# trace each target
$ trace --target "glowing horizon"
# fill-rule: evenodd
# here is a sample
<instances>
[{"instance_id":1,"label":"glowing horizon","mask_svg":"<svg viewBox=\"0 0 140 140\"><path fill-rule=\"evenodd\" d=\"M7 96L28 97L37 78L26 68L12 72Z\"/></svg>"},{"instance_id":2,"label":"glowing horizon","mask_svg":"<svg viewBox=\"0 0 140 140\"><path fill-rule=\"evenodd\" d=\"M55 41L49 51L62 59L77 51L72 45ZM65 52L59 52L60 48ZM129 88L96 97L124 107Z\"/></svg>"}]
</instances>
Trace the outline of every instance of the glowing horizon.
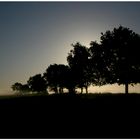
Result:
<instances>
[{"instance_id":1,"label":"glowing horizon","mask_svg":"<svg viewBox=\"0 0 140 140\"><path fill-rule=\"evenodd\" d=\"M97 93L97 94L104 93L102 94L107 93L113 93L111 94L118 93L125 93L124 89L125 91L124 85L120 85L114 84L113 85L109 85L97 86L89 86L88 91L90 93L94 93L92 94ZM140 92L140 84L138 84L133 86L129 85L129 93L140 93L139 90ZM0 95L12 95L16 93L17 92L12 91L12 89L7 89L3 90L0 90ZM80 94L80 89L76 89L76 92L77 90ZM85 90L84 88L84 92L85 94ZM53 93L51 92L49 91L49 93Z\"/></svg>"}]
</instances>

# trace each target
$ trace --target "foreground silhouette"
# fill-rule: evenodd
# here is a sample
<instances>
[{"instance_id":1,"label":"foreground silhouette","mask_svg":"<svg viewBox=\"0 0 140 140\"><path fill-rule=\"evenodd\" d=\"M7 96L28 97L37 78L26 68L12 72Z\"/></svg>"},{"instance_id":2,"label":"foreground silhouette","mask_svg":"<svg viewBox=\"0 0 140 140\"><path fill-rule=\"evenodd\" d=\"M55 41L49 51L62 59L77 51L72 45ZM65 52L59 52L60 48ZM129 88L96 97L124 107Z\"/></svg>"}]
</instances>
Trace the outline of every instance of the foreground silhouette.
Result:
<instances>
[{"instance_id":1,"label":"foreground silhouette","mask_svg":"<svg viewBox=\"0 0 140 140\"><path fill-rule=\"evenodd\" d=\"M121 94L78 94L74 94L72 95L63 93L65 94L41 95L43 94L37 95L8 97L4 97L0 99L0 104L1 112L0 118L1 122L0 133L0 138L61 138L140 138L139 128L140 122L139 120L140 116L139 112L140 100L140 94L127 94L129 95Z\"/></svg>"}]
</instances>

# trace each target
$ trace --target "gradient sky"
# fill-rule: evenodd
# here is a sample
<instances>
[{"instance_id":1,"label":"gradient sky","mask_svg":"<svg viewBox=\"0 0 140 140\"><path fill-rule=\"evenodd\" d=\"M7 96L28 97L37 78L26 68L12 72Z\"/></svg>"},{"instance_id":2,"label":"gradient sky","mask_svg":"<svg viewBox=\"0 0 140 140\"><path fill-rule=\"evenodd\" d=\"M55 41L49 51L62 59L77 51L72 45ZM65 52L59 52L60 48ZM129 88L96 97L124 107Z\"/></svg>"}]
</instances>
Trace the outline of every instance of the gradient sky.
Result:
<instances>
[{"instance_id":1,"label":"gradient sky","mask_svg":"<svg viewBox=\"0 0 140 140\"><path fill-rule=\"evenodd\" d=\"M120 25L128 27L140 35L140 2L37 2L0 2L0 93L9 92L12 84L16 82L20 82L25 84L29 77L39 73L43 73L49 65L54 63L61 64L67 64L66 57L71 48L72 50L71 44L77 41L88 47L90 42L95 40L100 41L100 32L104 32L107 30L111 30L115 27L117 27ZM124 92L124 88L115 86L113 87L105 86L103 91L108 91L112 92L111 88L116 90L113 90L117 92L121 91ZM134 88L138 91L140 91L140 85ZM93 87L94 91L98 91L97 88Z\"/></svg>"}]
</instances>

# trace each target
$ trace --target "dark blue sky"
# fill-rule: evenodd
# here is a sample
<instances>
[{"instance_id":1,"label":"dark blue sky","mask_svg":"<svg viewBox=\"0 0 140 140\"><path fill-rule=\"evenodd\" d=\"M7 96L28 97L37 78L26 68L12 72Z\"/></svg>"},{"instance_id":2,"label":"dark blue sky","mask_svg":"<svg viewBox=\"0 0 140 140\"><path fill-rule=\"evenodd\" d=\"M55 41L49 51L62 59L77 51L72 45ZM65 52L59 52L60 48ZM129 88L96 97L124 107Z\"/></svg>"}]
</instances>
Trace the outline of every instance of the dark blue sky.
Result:
<instances>
[{"instance_id":1,"label":"dark blue sky","mask_svg":"<svg viewBox=\"0 0 140 140\"><path fill-rule=\"evenodd\" d=\"M140 2L0 2L0 93L6 90L10 90L10 87L13 83L18 82L25 83L29 77L39 73L43 73L47 67L51 64L55 63L62 64L67 64L66 59L68 52L72 49L71 44L76 42L77 40L88 47L90 42L95 40L99 41L101 32L105 32L107 30L111 30L115 27L118 27L120 24L127 27L140 34Z\"/></svg>"}]
</instances>

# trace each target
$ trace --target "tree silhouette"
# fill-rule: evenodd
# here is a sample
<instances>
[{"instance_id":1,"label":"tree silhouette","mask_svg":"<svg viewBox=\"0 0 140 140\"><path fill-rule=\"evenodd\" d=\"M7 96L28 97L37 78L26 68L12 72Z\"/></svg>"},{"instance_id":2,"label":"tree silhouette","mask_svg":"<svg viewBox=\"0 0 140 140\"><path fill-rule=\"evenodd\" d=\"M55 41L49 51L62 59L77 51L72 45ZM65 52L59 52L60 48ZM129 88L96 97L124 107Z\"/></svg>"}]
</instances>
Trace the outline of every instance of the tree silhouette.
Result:
<instances>
[{"instance_id":1,"label":"tree silhouette","mask_svg":"<svg viewBox=\"0 0 140 140\"><path fill-rule=\"evenodd\" d=\"M30 77L28 81L27 82L31 90L31 91L36 92L46 92L46 89L47 87L45 79L40 75L42 74L37 74L37 75Z\"/></svg>"},{"instance_id":2,"label":"tree silhouette","mask_svg":"<svg viewBox=\"0 0 140 140\"><path fill-rule=\"evenodd\" d=\"M88 47L87 49L86 47L81 45L81 44L77 42L76 44L72 44L73 48L68 55L67 60L71 70L73 74L73 83L74 81L76 85L81 88L81 94L83 91L83 87L85 87L86 91L87 94L88 92L88 87L91 83L91 79L89 62L89 57L90 55L88 51Z\"/></svg>"},{"instance_id":3,"label":"tree silhouette","mask_svg":"<svg viewBox=\"0 0 140 140\"><path fill-rule=\"evenodd\" d=\"M97 85L100 86L106 84L105 80L104 76L105 78L106 73L106 69L103 68L106 66L104 62L103 63L102 53L102 49L101 45L96 42L97 41L92 41L90 44L89 52L90 54L90 58L89 63L91 64L89 64L91 75L91 79L92 85L97 86Z\"/></svg>"},{"instance_id":4,"label":"tree silhouette","mask_svg":"<svg viewBox=\"0 0 140 140\"><path fill-rule=\"evenodd\" d=\"M66 72L67 76L66 74L66 84L65 82L66 86L67 90L68 88L69 94L75 94L76 92L77 81L75 79L75 71L73 71L69 66Z\"/></svg>"},{"instance_id":5,"label":"tree silhouette","mask_svg":"<svg viewBox=\"0 0 140 140\"><path fill-rule=\"evenodd\" d=\"M139 51L140 41L140 36L128 28L121 26L117 27L119 28L115 28L111 31L106 31L105 33L101 33L100 44L93 40L90 44L90 48L85 47L78 42L74 44L72 44L73 48L68 54L67 58L68 66L61 64L54 64L49 66L43 76L42 78L41 73L29 78L30 79L26 82L29 83L24 85L18 82L11 86L14 91L29 91L29 90L37 92L41 92L46 91L47 86L56 93L63 93L63 89L66 88L68 89L70 93L75 93L75 88L81 88L81 93L83 93L83 88L85 88L88 94L88 86L93 85L97 85L112 84L116 83L125 85L125 93L128 94L128 86L129 84L133 85L139 83L140 83L140 61L139 63L140 57Z\"/></svg>"},{"instance_id":6,"label":"tree silhouette","mask_svg":"<svg viewBox=\"0 0 140 140\"><path fill-rule=\"evenodd\" d=\"M47 68L45 74L44 72L44 76L48 84L48 85L50 88L52 90L56 93L63 93L63 89L66 88L67 88L68 79L67 76L68 78L68 73L69 69L68 66L61 64L57 65L59 64L55 64L51 65Z\"/></svg>"},{"instance_id":7,"label":"tree silhouette","mask_svg":"<svg viewBox=\"0 0 140 140\"><path fill-rule=\"evenodd\" d=\"M125 92L127 95L128 91L128 85L131 84L135 84L140 82L140 61L139 63L140 57L139 51L140 41L140 36L128 28L127 28L120 26L118 27L120 28L114 28L113 31L107 31L103 34L102 32L101 35L101 47L100 47L102 52L101 55L104 72L105 72L104 75L106 79L106 82L112 84L114 83L123 84L125 85Z\"/></svg>"},{"instance_id":8,"label":"tree silhouette","mask_svg":"<svg viewBox=\"0 0 140 140\"><path fill-rule=\"evenodd\" d=\"M11 87L13 91L17 91L20 92L22 88L22 84L17 82L16 83L11 86L13 87Z\"/></svg>"},{"instance_id":9,"label":"tree silhouette","mask_svg":"<svg viewBox=\"0 0 140 140\"><path fill-rule=\"evenodd\" d=\"M31 91L30 90L30 89L28 85L29 84L25 84L21 86L21 90L23 93Z\"/></svg>"},{"instance_id":10,"label":"tree silhouette","mask_svg":"<svg viewBox=\"0 0 140 140\"><path fill-rule=\"evenodd\" d=\"M67 88L68 81L67 83L68 79L69 81L68 77L69 71L69 67L65 65L61 64L59 64L58 66L58 70L57 73L58 71L59 85L59 93L63 93L63 89L66 88Z\"/></svg>"},{"instance_id":11,"label":"tree silhouette","mask_svg":"<svg viewBox=\"0 0 140 140\"><path fill-rule=\"evenodd\" d=\"M11 88L14 90L12 91L16 91L21 93L22 94L30 91L29 86L26 84L22 85L21 83L15 82L17 83L13 84Z\"/></svg>"}]
</instances>

